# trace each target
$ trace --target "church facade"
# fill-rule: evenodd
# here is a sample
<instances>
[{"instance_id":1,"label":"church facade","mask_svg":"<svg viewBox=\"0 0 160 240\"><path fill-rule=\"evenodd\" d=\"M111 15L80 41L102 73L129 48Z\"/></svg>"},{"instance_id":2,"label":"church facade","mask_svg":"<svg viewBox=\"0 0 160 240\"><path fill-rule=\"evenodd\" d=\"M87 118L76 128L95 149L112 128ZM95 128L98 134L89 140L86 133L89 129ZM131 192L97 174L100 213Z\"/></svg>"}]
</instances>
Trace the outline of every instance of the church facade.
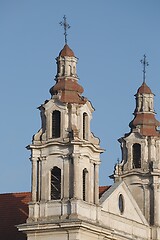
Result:
<instances>
[{"instance_id":1,"label":"church facade","mask_svg":"<svg viewBox=\"0 0 160 240\"><path fill-rule=\"evenodd\" d=\"M77 65L77 58L73 52L66 43L56 59L57 65L57 73L55 79L55 84L50 90L51 98L43 103L39 108L41 117L42 127L33 137L32 143L27 147L31 152L32 174L32 189L29 204L29 211L26 222L22 223L17 226L19 232L26 234L27 240L105 240L138 240L156 240L160 239L160 133L158 130L160 123L155 119L154 102L154 95L151 90L144 81L137 91L135 96L136 100L136 105L134 113L134 118L129 125L131 131L119 139L122 152L122 159L115 167L112 177L114 181L112 186L104 188L99 196L99 177L100 155L104 151L100 146L100 140L90 131L90 123L94 109L90 101L86 98L82 96L83 88L79 85L76 67Z\"/></svg>"},{"instance_id":2,"label":"church facade","mask_svg":"<svg viewBox=\"0 0 160 240\"><path fill-rule=\"evenodd\" d=\"M28 240L49 240L53 239L57 240L61 239L72 240L85 240L112 239L116 240L135 239L160 239L160 136L158 129L159 123L155 118L154 105L154 95L144 81L138 90L135 96L136 100L136 107L134 113L134 118L130 124L130 132L119 139L122 151L122 161L116 165L113 176L114 184L104 192L99 199L99 177L100 155L104 151L100 146L100 141L90 130L90 123L94 109L90 101L86 98L82 96L83 88L79 85L76 67L77 59L72 51L66 43L56 60L57 62L57 74L55 78L56 84L50 89L51 99L42 104L39 108L41 114L42 128L34 135L32 144L27 147L31 150L32 174L32 199L29 205L29 215L26 223L19 225L19 231L26 232Z\"/></svg>"}]
</instances>

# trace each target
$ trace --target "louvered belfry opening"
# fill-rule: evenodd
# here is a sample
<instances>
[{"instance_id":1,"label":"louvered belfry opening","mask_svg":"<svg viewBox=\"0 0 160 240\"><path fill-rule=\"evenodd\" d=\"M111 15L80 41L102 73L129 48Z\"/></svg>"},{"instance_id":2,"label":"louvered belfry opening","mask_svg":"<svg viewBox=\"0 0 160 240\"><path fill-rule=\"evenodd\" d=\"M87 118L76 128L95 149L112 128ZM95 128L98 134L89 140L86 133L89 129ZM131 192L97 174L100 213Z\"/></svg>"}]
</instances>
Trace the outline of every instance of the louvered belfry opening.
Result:
<instances>
[{"instance_id":1,"label":"louvered belfry opening","mask_svg":"<svg viewBox=\"0 0 160 240\"><path fill-rule=\"evenodd\" d=\"M61 119L61 115L60 111L55 110L54 112L53 110L52 117L52 138L59 138L60 136L60 131Z\"/></svg>"},{"instance_id":2,"label":"louvered belfry opening","mask_svg":"<svg viewBox=\"0 0 160 240\"><path fill-rule=\"evenodd\" d=\"M51 171L51 200L54 200L61 199L61 169L57 167L54 167Z\"/></svg>"},{"instance_id":3,"label":"louvered belfry opening","mask_svg":"<svg viewBox=\"0 0 160 240\"><path fill-rule=\"evenodd\" d=\"M132 148L133 152L133 168L141 168L141 145L137 143L136 143L134 144L133 145L133 150Z\"/></svg>"}]
</instances>

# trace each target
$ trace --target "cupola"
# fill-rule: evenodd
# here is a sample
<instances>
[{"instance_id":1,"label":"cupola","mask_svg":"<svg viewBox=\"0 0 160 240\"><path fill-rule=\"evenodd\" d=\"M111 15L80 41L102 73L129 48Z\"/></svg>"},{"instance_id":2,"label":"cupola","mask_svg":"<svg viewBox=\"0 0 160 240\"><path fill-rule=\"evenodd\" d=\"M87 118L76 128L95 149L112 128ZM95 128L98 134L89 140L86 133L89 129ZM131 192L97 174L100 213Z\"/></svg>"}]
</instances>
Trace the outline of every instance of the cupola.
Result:
<instances>
[{"instance_id":1,"label":"cupola","mask_svg":"<svg viewBox=\"0 0 160 240\"><path fill-rule=\"evenodd\" d=\"M159 135L159 131L157 131L157 127L160 125L159 121L157 121L155 117L154 104L154 95L151 90L144 81L140 87L139 87L135 96L136 100L136 107L134 113L134 118L129 125L131 127L131 131L132 130L136 128L139 129L141 134L144 136L155 136Z\"/></svg>"},{"instance_id":2,"label":"cupola","mask_svg":"<svg viewBox=\"0 0 160 240\"><path fill-rule=\"evenodd\" d=\"M66 103L73 103L84 104L86 103L86 99L80 95L84 92L82 85L81 87L78 82L78 78L76 69L76 65L78 60L79 59L75 57L74 53L71 49L66 43L63 48L60 52L58 57L56 58L57 66L57 73L55 79L56 83L50 90L50 91L52 98L57 97L58 97L61 102Z\"/></svg>"}]
</instances>

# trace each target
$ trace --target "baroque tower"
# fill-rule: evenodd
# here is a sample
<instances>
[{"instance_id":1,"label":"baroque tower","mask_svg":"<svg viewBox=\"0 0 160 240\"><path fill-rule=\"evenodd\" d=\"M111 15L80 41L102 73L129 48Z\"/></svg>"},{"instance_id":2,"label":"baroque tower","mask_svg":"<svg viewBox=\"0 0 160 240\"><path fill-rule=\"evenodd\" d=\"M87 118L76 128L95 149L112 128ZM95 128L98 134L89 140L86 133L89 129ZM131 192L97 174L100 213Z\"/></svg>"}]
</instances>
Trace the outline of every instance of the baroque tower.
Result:
<instances>
[{"instance_id":1,"label":"baroque tower","mask_svg":"<svg viewBox=\"0 0 160 240\"><path fill-rule=\"evenodd\" d=\"M32 200L29 204L29 216L26 225L20 229L27 233L29 239L34 239L35 234L38 236L43 229L44 233L47 226L47 233L43 239L49 239L53 238L53 230L58 229L65 224L63 231L59 230L59 235L57 232L57 238L54 234L54 239L66 239L62 235L66 236L66 231L71 232L70 234L76 235L74 227L79 219L90 219L91 222L97 222L97 210L99 202L99 175L100 155L103 151L99 145L99 139L94 136L90 129L90 123L94 109L92 105L86 98L82 96L83 88L79 85L76 68L77 60L73 52L66 43L64 47L60 52L56 59L57 65L57 73L55 78L56 84L50 89L51 99L46 101L39 108L41 117L42 125L41 129L33 137L32 144L27 147L31 152L32 174ZM70 230L71 225L73 225L73 229ZM75 236L73 239L77 239Z\"/></svg>"},{"instance_id":2,"label":"baroque tower","mask_svg":"<svg viewBox=\"0 0 160 240\"><path fill-rule=\"evenodd\" d=\"M122 180L126 183L140 208L143 214L147 220L151 225L160 226L160 206L159 204L160 196L160 133L158 127L160 124L155 118L154 103L154 95L151 90L144 81L138 90L135 96L136 102L136 107L134 113L134 119L129 123L130 128L130 132L124 135L124 137L120 138L119 141L121 145L122 155L122 159L121 163L116 165L114 175L115 183Z\"/></svg>"}]
</instances>

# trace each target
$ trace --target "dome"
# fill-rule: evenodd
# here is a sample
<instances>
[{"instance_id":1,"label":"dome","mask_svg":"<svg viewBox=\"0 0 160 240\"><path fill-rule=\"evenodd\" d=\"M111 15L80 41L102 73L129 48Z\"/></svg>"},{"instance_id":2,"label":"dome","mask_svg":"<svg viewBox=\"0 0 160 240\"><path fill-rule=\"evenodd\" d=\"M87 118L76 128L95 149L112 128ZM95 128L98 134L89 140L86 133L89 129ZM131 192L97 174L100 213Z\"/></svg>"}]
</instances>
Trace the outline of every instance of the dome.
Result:
<instances>
[{"instance_id":1,"label":"dome","mask_svg":"<svg viewBox=\"0 0 160 240\"><path fill-rule=\"evenodd\" d=\"M65 45L61 51L60 50L59 56L63 57L67 56L70 57L74 57L75 56L73 51L71 50L67 44L65 44Z\"/></svg>"},{"instance_id":2,"label":"dome","mask_svg":"<svg viewBox=\"0 0 160 240\"><path fill-rule=\"evenodd\" d=\"M143 82L141 86L139 88L137 92L138 95L138 93L141 94L145 93L148 94L152 94L152 93L151 89L147 86L145 82Z\"/></svg>"}]
</instances>

